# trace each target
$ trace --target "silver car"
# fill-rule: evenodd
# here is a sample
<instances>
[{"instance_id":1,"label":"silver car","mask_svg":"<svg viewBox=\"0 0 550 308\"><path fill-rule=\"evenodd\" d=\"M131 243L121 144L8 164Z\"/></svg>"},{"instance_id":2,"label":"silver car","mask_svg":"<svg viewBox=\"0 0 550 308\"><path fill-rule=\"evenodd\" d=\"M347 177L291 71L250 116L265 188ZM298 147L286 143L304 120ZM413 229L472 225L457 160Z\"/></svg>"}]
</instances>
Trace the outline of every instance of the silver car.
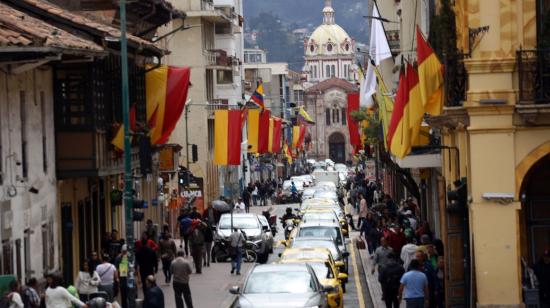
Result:
<instances>
[{"instance_id":1,"label":"silver car","mask_svg":"<svg viewBox=\"0 0 550 308\"><path fill-rule=\"evenodd\" d=\"M309 264L297 263L295 264L279 264L259 265L254 267L249 273L241 290L238 286L234 286L230 289L230 293L238 295L238 298L233 307L246 308L259 307L266 308L275 307L302 308L317 307L328 308L327 293L334 291L334 287L323 287L320 283L314 271Z\"/></svg>"},{"instance_id":2,"label":"silver car","mask_svg":"<svg viewBox=\"0 0 550 308\"><path fill-rule=\"evenodd\" d=\"M256 251L259 263L266 263L269 255L270 249L267 236L257 215L250 213L236 213L232 214L226 213L221 216L216 231L217 231L216 235L221 238L228 239L232 232L231 228L232 226L242 231L246 236L247 240L255 243L258 247Z\"/></svg>"}]
</instances>

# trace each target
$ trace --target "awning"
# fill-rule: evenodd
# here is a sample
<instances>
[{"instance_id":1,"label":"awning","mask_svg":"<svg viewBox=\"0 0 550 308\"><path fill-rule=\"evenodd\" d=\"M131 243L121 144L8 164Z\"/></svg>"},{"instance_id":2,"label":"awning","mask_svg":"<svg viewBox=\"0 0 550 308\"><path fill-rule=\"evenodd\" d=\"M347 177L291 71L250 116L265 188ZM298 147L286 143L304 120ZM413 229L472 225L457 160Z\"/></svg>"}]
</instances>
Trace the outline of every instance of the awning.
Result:
<instances>
[{"instance_id":1,"label":"awning","mask_svg":"<svg viewBox=\"0 0 550 308\"><path fill-rule=\"evenodd\" d=\"M402 159L397 158L393 157L393 160L402 168L440 168L442 165L442 158L440 153L435 153L431 154L427 154L409 155Z\"/></svg>"}]
</instances>

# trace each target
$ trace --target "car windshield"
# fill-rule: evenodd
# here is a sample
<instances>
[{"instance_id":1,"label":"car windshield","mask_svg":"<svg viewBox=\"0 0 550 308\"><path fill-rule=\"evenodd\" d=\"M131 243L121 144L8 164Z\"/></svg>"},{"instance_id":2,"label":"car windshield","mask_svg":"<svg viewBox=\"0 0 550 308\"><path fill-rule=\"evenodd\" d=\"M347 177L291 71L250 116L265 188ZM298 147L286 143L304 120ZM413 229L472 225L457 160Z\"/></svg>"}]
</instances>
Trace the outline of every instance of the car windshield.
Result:
<instances>
[{"instance_id":1,"label":"car windshield","mask_svg":"<svg viewBox=\"0 0 550 308\"><path fill-rule=\"evenodd\" d=\"M327 248L331 253L334 258L339 259L339 251L337 246L333 242L325 240L319 241L309 239L307 240L295 240L292 245L292 248Z\"/></svg>"},{"instance_id":2,"label":"car windshield","mask_svg":"<svg viewBox=\"0 0 550 308\"><path fill-rule=\"evenodd\" d=\"M296 294L316 292L316 287L313 279L309 272L305 271L280 271L276 272L254 272L249 275L243 294L286 293Z\"/></svg>"},{"instance_id":3,"label":"car windshield","mask_svg":"<svg viewBox=\"0 0 550 308\"><path fill-rule=\"evenodd\" d=\"M269 226L269 224L267 218L264 216L260 216L259 214L258 218L263 227Z\"/></svg>"},{"instance_id":4,"label":"car windshield","mask_svg":"<svg viewBox=\"0 0 550 308\"><path fill-rule=\"evenodd\" d=\"M297 251L288 251L283 253L281 257L281 261L288 260L312 259L328 259L328 254L322 251L314 250L299 250Z\"/></svg>"},{"instance_id":5,"label":"car windshield","mask_svg":"<svg viewBox=\"0 0 550 308\"><path fill-rule=\"evenodd\" d=\"M318 279L331 279L335 278L334 274L331 268L326 265L326 264L318 262L313 263L309 262L307 263L311 265Z\"/></svg>"},{"instance_id":6,"label":"car windshield","mask_svg":"<svg viewBox=\"0 0 550 308\"><path fill-rule=\"evenodd\" d=\"M325 220L337 222L338 220L334 212L306 212L303 216L302 220L306 222L308 221L312 221Z\"/></svg>"},{"instance_id":7,"label":"car windshield","mask_svg":"<svg viewBox=\"0 0 550 308\"><path fill-rule=\"evenodd\" d=\"M258 226L258 222L257 218L253 217L242 217L234 216L233 219L233 227L240 229L255 229L259 228ZM219 226L220 229L231 229L231 217L229 216L223 216L220 221Z\"/></svg>"},{"instance_id":8,"label":"car windshield","mask_svg":"<svg viewBox=\"0 0 550 308\"><path fill-rule=\"evenodd\" d=\"M339 235L339 231L340 231L339 227L319 226L313 227L304 227L300 228L298 236L309 237L327 237L335 239L337 245L343 245L342 239Z\"/></svg>"}]
</instances>

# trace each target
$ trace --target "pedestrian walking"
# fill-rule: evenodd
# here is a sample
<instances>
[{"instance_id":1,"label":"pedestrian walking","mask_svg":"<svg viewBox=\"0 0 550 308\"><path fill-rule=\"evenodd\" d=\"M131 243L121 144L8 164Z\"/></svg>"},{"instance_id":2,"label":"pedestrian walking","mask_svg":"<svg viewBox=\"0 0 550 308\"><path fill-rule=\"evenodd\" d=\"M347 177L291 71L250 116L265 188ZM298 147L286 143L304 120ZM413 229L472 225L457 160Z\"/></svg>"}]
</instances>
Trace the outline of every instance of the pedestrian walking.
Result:
<instances>
[{"instance_id":1,"label":"pedestrian walking","mask_svg":"<svg viewBox=\"0 0 550 308\"><path fill-rule=\"evenodd\" d=\"M435 297L436 279L436 275L435 268L433 268L432 264L427 258L426 253L422 250L418 250L415 257L421 265L421 270L425 275L428 281L428 293L426 294L426 298L429 303L429 308L435 307Z\"/></svg>"},{"instance_id":2,"label":"pedestrian walking","mask_svg":"<svg viewBox=\"0 0 550 308\"><path fill-rule=\"evenodd\" d=\"M145 229L144 233L148 236L146 237L156 243L159 241L158 236L158 231L153 224L153 221L150 219L148 219L146 223Z\"/></svg>"},{"instance_id":3,"label":"pedestrian walking","mask_svg":"<svg viewBox=\"0 0 550 308\"><path fill-rule=\"evenodd\" d=\"M2 307L13 308L24 308L24 304L20 292L20 285L16 278L9 283L9 288L8 290L1 300Z\"/></svg>"},{"instance_id":4,"label":"pedestrian walking","mask_svg":"<svg viewBox=\"0 0 550 308\"><path fill-rule=\"evenodd\" d=\"M118 231L119 230L113 229L112 230L109 237L109 238L105 243L104 252L105 252L109 255L110 259L114 259L120 253L122 245L124 245L125 241L124 240L119 238ZM100 265L99 261L97 264L88 264L92 267L91 268L95 270L95 266Z\"/></svg>"},{"instance_id":5,"label":"pedestrian walking","mask_svg":"<svg viewBox=\"0 0 550 308\"><path fill-rule=\"evenodd\" d=\"M204 225L205 225L202 229L203 234L204 238L204 247L203 262L203 266L210 267L211 258L212 246L214 238L214 233L212 229L212 226L208 217L204 217Z\"/></svg>"},{"instance_id":6,"label":"pedestrian walking","mask_svg":"<svg viewBox=\"0 0 550 308\"><path fill-rule=\"evenodd\" d=\"M253 186L252 197L253 205L256 206L258 205L258 195L259 193L258 188L258 184L257 184Z\"/></svg>"},{"instance_id":7,"label":"pedestrian walking","mask_svg":"<svg viewBox=\"0 0 550 308\"><path fill-rule=\"evenodd\" d=\"M362 229L363 224L365 219L366 219L368 211L367 203L366 200L362 194L360 194L359 197L360 201L359 202L359 211L358 226L356 226L360 229Z\"/></svg>"},{"instance_id":8,"label":"pedestrian walking","mask_svg":"<svg viewBox=\"0 0 550 308\"><path fill-rule=\"evenodd\" d=\"M242 260L242 248L245 241L244 235L236 228L234 228L232 233L229 238L230 242L230 248L231 252L230 253L232 259L231 264L231 274L235 273L235 270L237 275L240 275L240 272Z\"/></svg>"},{"instance_id":9,"label":"pedestrian walking","mask_svg":"<svg viewBox=\"0 0 550 308\"><path fill-rule=\"evenodd\" d=\"M402 266L396 260L396 256L394 252L391 252L388 256L389 262L379 268L379 272L378 279L382 287L383 299L387 308L399 308L399 302L398 297L401 277L403 276L404 270Z\"/></svg>"},{"instance_id":10,"label":"pedestrian walking","mask_svg":"<svg viewBox=\"0 0 550 308\"><path fill-rule=\"evenodd\" d=\"M177 219L177 226L175 226L179 229L180 239L183 241L179 244L182 249L184 244L185 246L184 250L187 257L189 254L188 242L189 238L189 229L191 225L192 220L189 216L188 210L182 209Z\"/></svg>"},{"instance_id":11,"label":"pedestrian walking","mask_svg":"<svg viewBox=\"0 0 550 308\"><path fill-rule=\"evenodd\" d=\"M191 233L189 238L189 242L191 246L191 253L195 267L196 273L201 275L202 271L202 258L204 250L204 237L203 233L201 229L204 226L200 220L193 220Z\"/></svg>"},{"instance_id":12,"label":"pedestrian walking","mask_svg":"<svg viewBox=\"0 0 550 308\"><path fill-rule=\"evenodd\" d=\"M175 257L177 250L176 244L169 233L164 233L162 238L159 242L159 248L160 256L162 264L162 268L165 278L165 283L170 283L171 280L170 265L172 261Z\"/></svg>"},{"instance_id":13,"label":"pedestrian walking","mask_svg":"<svg viewBox=\"0 0 550 308\"><path fill-rule=\"evenodd\" d=\"M421 270L421 263L416 259L411 261L408 272L403 275L400 281L399 296L399 301L405 299L407 308L425 308L428 304L428 281L426 275Z\"/></svg>"},{"instance_id":14,"label":"pedestrian walking","mask_svg":"<svg viewBox=\"0 0 550 308\"><path fill-rule=\"evenodd\" d=\"M143 308L165 308L164 299L164 295L162 291L158 286L155 279L154 275L148 275L145 280L146 288L146 292L144 297Z\"/></svg>"},{"instance_id":15,"label":"pedestrian walking","mask_svg":"<svg viewBox=\"0 0 550 308\"><path fill-rule=\"evenodd\" d=\"M372 270L372 274L374 274L376 267L381 267L385 265L389 262L389 256L393 251L393 249L389 246L387 241L385 237L381 237L380 240L381 246L376 249L373 256L374 264L374 266Z\"/></svg>"},{"instance_id":16,"label":"pedestrian walking","mask_svg":"<svg viewBox=\"0 0 550 308\"><path fill-rule=\"evenodd\" d=\"M90 295L98 292L98 287L100 284L101 280L99 275L95 269L91 269L87 260L83 260L81 263L81 267L79 272L75 280L75 287L78 293L79 297L82 301L86 302L90 299Z\"/></svg>"},{"instance_id":17,"label":"pedestrian walking","mask_svg":"<svg viewBox=\"0 0 550 308\"><path fill-rule=\"evenodd\" d=\"M408 270L409 265L411 261L415 258L416 252L418 250L418 246L413 242L414 238L407 238L407 244L402 247L400 257L403 263L404 270Z\"/></svg>"},{"instance_id":18,"label":"pedestrian walking","mask_svg":"<svg viewBox=\"0 0 550 308\"><path fill-rule=\"evenodd\" d=\"M100 282L98 286L98 290L101 291L106 292L108 296L108 301L112 301L114 297L115 293L115 283L119 284L118 283L118 277L116 268L113 264L109 262L109 255L105 254L103 257L103 263L97 266L96 271L100 278Z\"/></svg>"},{"instance_id":19,"label":"pedestrian walking","mask_svg":"<svg viewBox=\"0 0 550 308\"><path fill-rule=\"evenodd\" d=\"M89 263L89 268L95 270L100 263L101 265L101 261L99 258L98 252L94 251L90 254Z\"/></svg>"},{"instance_id":20,"label":"pedestrian walking","mask_svg":"<svg viewBox=\"0 0 550 308\"><path fill-rule=\"evenodd\" d=\"M123 245L121 249L121 253L116 257L114 264L117 270L119 278L119 282L120 296L121 304L122 308L128 308L128 283L127 279L129 266L127 252L127 245Z\"/></svg>"},{"instance_id":21,"label":"pedestrian walking","mask_svg":"<svg viewBox=\"0 0 550 308\"><path fill-rule=\"evenodd\" d=\"M202 219L202 216L198 211L197 207L192 207L192 210L190 214L189 213L189 218L191 218L193 220L200 219L198 220Z\"/></svg>"},{"instance_id":22,"label":"pedestrian walking","mask_svg":"<svg viewBox=\"0 0 550 308\"><path fill-rule=\"evenodd\" d=\"M40 307L40 302L41 300L39 295L37 291L38 283L37 285L37 280L34 278L30 278L27 282L25 287L22 291L22 300L25 308L36 308Z\"/></svg>"},{"instance_id":23,"label":"pedestrian walking","mask_svg":"<svg viewBox=\"0 0 550 308\"><path fill-rule=\"evenodd\" d=\"M143 292L145 294L147 290L146 282L147 276L155 274L155 269L157 265L158 261L157 260L157 256L155 252L151 247L147 245L147 239L143 238L141 241L141 247L136 253L136 272L138 272L140 276L142 284Z\"/></svg>"},{"instance_id":24,"label":"pedestrian walking","mask_svg":"<svg viewBox=\"0 0 550 308\"><path fill-rule=\"evenodd\" d=\"M73 304L79 307L87 307L85 303L84 303L74 296L69 293L62 285L62 277L58 274L53 274L49 279L49 285L45 292L45 308L73 308Z\"/></svg>"},{"instance_id":25,"label":"pedestrian walking","mask_svg":"<svg viewBox=\"0 0 550 308\"><path fill-rule=\"evenodd\" d=\"M184 251L178 251L177 256L172 262L170 267L170 271L173 276L173 286L174 294L175 298L176 308L184 308L186 306L188 308L193 308L191 292L189 285L190 275L192 272L191 265L184 257ZM185 306L184 305L185 300Z\"/></svg>"},{"instance_id":26,"label":"pedestrian walking","mask_svg":"<svg viewBox=\"0 0 550 308\"><path fill-rule=\"evenodd\" d=\"M246 213L249 213L250 205L250 197L251 199L250 192L249 193L248 189L244 189L241 195L242 200L245 206Z\"/></svg>"}]
</instances>

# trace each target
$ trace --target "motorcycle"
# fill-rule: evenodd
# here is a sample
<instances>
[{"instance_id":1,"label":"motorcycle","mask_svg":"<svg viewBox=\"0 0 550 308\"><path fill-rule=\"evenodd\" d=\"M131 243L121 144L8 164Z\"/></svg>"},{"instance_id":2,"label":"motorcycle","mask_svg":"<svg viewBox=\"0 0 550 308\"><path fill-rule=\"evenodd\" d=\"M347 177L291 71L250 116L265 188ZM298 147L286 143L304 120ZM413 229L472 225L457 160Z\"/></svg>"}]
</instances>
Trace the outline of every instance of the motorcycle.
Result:
<instances>
[{"instance_id":1,"label":"motorcycle","mask_svg":"<svg viewBox=\"0 0 550 308\"><path fill-rule=\"evenodd\" d=\"M222 239L216 239L212 248L212 262L230 262L232 257L229 251L230 243L228 240ZM250 241L246 241L242 251L242 258L243 262L252 263L256 262L258 257L256 251L260 247L255 243Z\"/></svg>"},{"instance_id":2,"label":"motorcycle","mask_svg":"<svg viewBox=\"0 0 550 308\"><path fill-rule=\"evenodd\" d=\"M294 218L291 218L284 220L281 217L281 221L283 225L284 229L284 231L285 239L288 240L292 231L293 231L296 226Z\"/></svg>"},{"instance_id":3,"label":"motorcycle","mask_svg":"<svg viewBox=\"0 0 550 308\"><path fill-rule=\"evenodd\" d=\"M275 215L271 215L271 212L272 208L267 209L269 210L263 211L262 210L262 215L266 218L270 227L273 236L274 238L277 232L277 216Z\"/></svg>"}]
</instances>

